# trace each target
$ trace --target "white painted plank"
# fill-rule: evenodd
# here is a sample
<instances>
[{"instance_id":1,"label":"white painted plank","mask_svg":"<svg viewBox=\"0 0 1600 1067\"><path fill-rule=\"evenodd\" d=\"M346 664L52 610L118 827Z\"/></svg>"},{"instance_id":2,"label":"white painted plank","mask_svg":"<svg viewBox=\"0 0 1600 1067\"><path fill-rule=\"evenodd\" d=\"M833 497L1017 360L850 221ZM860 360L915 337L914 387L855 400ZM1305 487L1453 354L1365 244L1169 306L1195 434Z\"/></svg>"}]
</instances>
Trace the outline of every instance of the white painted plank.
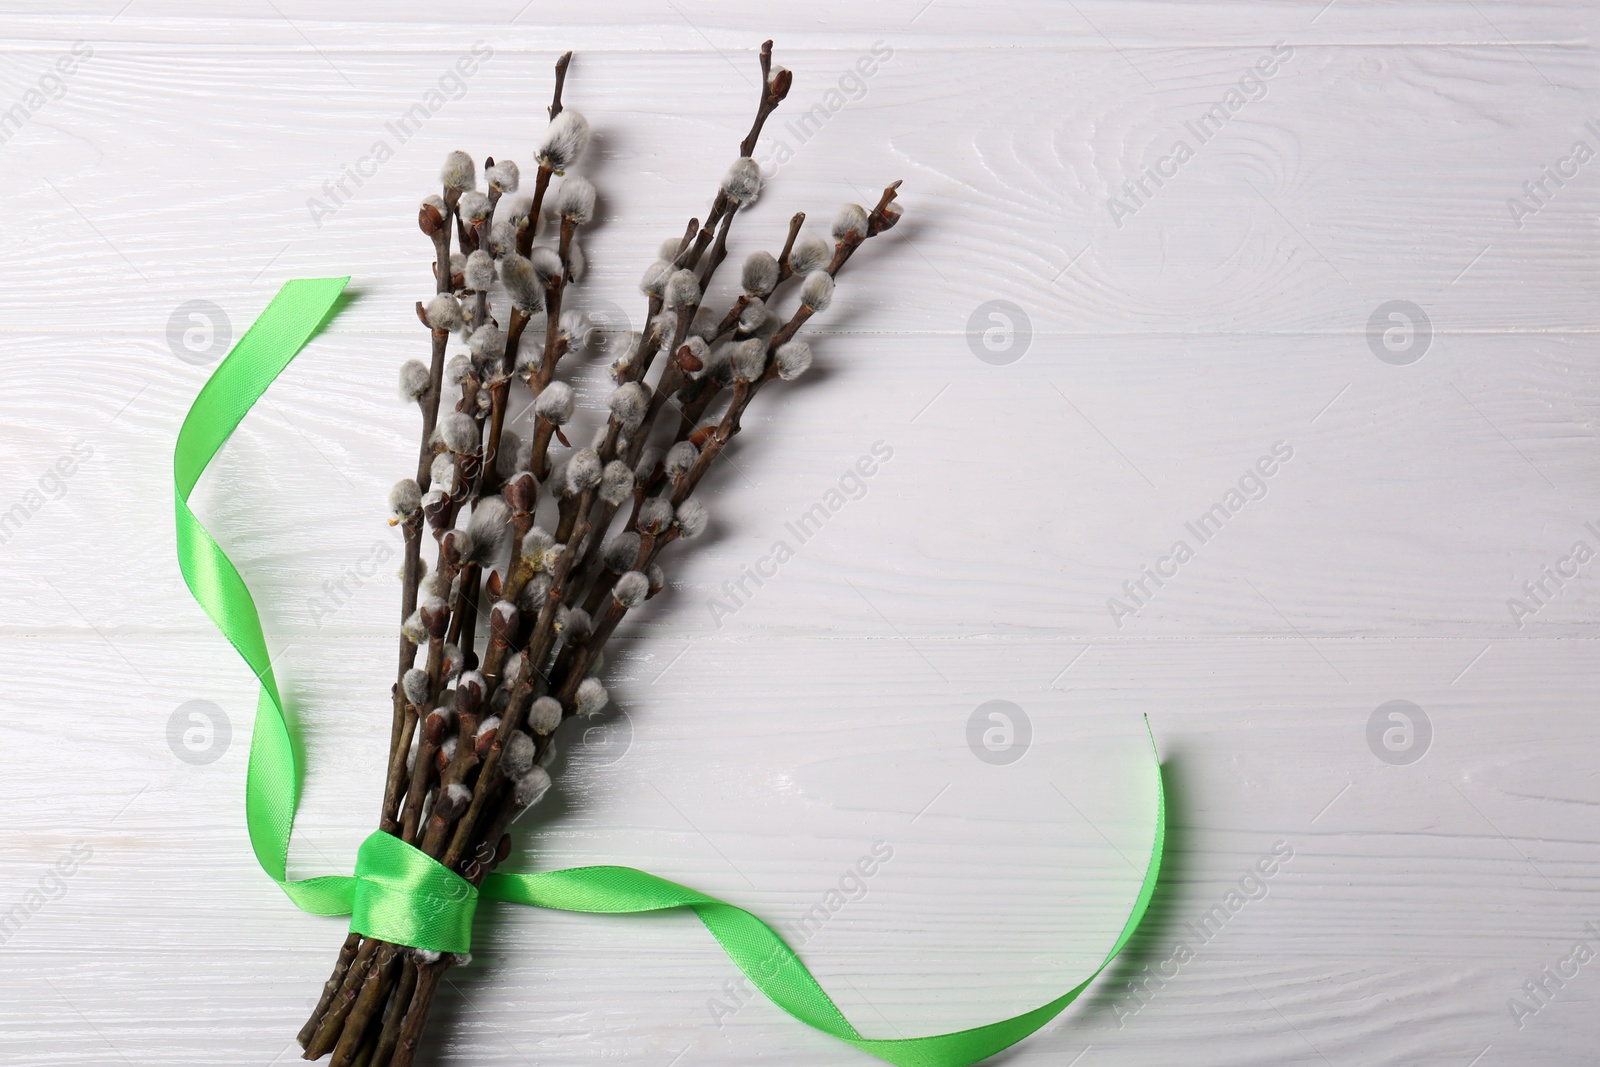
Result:
<instances>
[{"instance_id":1,"label":"white painted plank","mask_svg":"<svg viewBox=\"0 0 1600 1067\"><path fill-rule=\"evenodd\" d=\"M0 1009L8 1063L281 1063L337 948L339 923L298 915L253 866L241 797L254 681L181 588L166 509L172 436L206 373L169 349L168 316L186 299L214 301L238 333L287 276L354 274L360 297L289 370L225 449L195 502L255 589L309 761L294 871L340 872L373 823L396 604L381 500L412 454L413 416L390 399L395 365L422 348L408 305L427 290L424 250L407 219L445 149L527 153L558 50L579 49L568 100L591 116L602 218L588 242L591 296L640 315L634 281L652 247L699 209L747 121L754 44L772 35L798 86L769 132L796 149L736 234L736 252L774 243L785 221L905 177L906 223L852 264L816 334L817 373L766 398L707 490L713 530L670 562L671 588L621 635L607 678L632 730L627 748L571 737L558 799L535 825L524 869L630 862L792 923L877 840L895 856L801 951L849 1016L869 1035L919 1034L989 1021L1054 997L1095 965L1135 892L1153 803L1140 715L1149 714L1166 765L1173 826L1165 887L1131 954L1061 1021L1000 1059L1011 1064L1574 1063L1590 1056L1597 989L1588 964L1519 1027L1506 1005L1600 920L1593 724L1597 597L1589 575L1552 582L1578 539L1597 549L1594 189L1587 166L1517 227L1505 203L1582 138L1598 147L1593 10L1580 4L849 4L767 16L699 3L476 9L445 23L434 5L272 4L219 16L186 3L14 4L1 31L0 104L16 102L77 39L96 53L0 152L10 223L0 231L0 401L4 691L0 913L38 888L54 897L1 946ZM438 1063L849 1064L863 1061L756 999L719 1019L734 970L692 918L606 919L497 909L480 923L478 960L441 999ZM454 101L317 228L304 205L479 38L497 50ZM1294 50L1263 90L1118 228L1106 204L1279 40ZM1278 841L1295 854L1146 1004L1132 990ZM968 719L992 698L1025 708L1034 737L1019 763L990 767L967 749ZM1421 305L1433 331L1422 359L1396 367L1373 353L1368 320L1397 298ZM1421 707L1433 732L1420 762L1388 766L1369 745L1369 720L1393 699ZM1032 337L1015 363L983 363L967 338L975 310L996 298L1024 308ZM895 53L806 143L789 125L878 39ZM178 760L168 725L189 700L212 703L233 732L214 763ZM1282 440L1294 453L1204 544L1186 529ZM801 544L796 525L879 440L894 453ZM795 557L716 619L711 604L788 538ZM1195 553L1163 587L1125 592L1181 538ZM81 841L93 853L58 894L46 871ZM607 389L594 365L579 373L581 405L597 411Z\"/></svg>"}]
</instances>

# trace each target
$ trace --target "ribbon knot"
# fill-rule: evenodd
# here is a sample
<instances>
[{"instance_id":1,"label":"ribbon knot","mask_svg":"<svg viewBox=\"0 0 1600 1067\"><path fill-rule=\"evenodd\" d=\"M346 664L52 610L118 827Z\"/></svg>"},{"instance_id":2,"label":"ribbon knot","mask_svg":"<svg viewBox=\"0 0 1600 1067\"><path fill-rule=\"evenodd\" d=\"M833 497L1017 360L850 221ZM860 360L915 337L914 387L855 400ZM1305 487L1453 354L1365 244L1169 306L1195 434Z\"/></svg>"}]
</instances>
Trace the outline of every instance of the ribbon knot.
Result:
<instances>
[{"instance_id":1,"label":"ribbon knot","mask_svg":"<svg viewBox=\"0 0 1600 1067\"><path fill-rule=\"evenodd\" d=\"M354 873L355 881L350 927L355 932L392 943L436 952L463 953L470 951L472 924L479 895L478 889L452 870L411 845L383 831L374 831L359 847Z\"/></svg>"}]
</instances>

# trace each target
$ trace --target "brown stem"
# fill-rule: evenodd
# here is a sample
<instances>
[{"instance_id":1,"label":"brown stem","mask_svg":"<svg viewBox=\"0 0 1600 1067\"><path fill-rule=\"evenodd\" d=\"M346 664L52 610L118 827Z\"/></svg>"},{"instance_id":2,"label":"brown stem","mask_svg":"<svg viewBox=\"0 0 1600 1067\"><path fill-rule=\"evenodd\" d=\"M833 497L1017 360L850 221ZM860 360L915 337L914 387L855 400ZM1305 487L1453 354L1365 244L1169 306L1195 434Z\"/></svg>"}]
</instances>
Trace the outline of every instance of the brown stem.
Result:
<instances>
[{"instance_id":1,"label":"brown stem","mask_svg":"<svg viewBox=\"0 0 1600 1067\"><path fill-rule=\"evenodd\" d=\"M779 282L785 280L794 273L790 264L790 258L795 241L806 217L805 212L796 212L791 219L786 240L778 260L780 267Z\"/></svg>"},{"instance_id":2,"label":"brown stem","mask_svg":"<svg viewBox=\"0 0 1600 1067\"><path fill-rule=\"evenodd\" d=\"M569 50L558 59L555 65L555 72L554 89L552 102L548 110L549 117L552 121L559 115L563 108L562 101L562 95L566 73L572 57L573 53Z\"/></svg>"},{"instance_id":3,"label":"brown stem","mask_svg":"<svg viewBox=\"0 0 1600 1067\"><path fill-rule=\"evenodd\" d=\"M379 951L377 960L366 976L354 1006L336 1044L330 1067L350 1067L363 1045L370 1029L379 1022L379 1014L395 981L398 951L394 946L385 944Z\"/></svg>"},{"instance_id":4,"label":"brown stem","mask_svg":"<svg viewBox=\"0 0 1600 1067\"><path fill-rule=\"evenodd\" d=\"M352 931L348 934L337 958L333 973L325 983L317 1005L297 1036L298 1043L304 1048L309 1044L321 1020L340 988L362 941L361 935Z\"/></svg>"},{"instance_id":5,"label":"brown stem","mask_svg":"<svg viewBox=\"0 0 1600 1067\"><path fill-rule=\"evenodd\" d=\"M436 962L418 964L415 988L401 1025L389 1067L411 1067L426 1023L428 1013L435 995L446 964L445 958Z\"/></svg>"},{"instance_id":6,"label":"brown stem","mask_svg":"<svg viewBox=\"0 0 1600 1067\"><path fill-rule=\"evenodd\" d=\"M783 69L775 79L771 75L771 57L773 41L768 40L763 43L760 55L760 63L762 74L762 86L760 102L755 120L750 131L740 146L741 156L747 157L751 156L765 121L787 95L792 83L792 73Z\"/></svg>"},{"instance_id":7,"label":"brown stem","mask_svg":"<svg viewBox=\"0 0 1600 1067\"><path fill-rule=\"evenodd\" d=\"M400 979L380 1032L372 1060L372 1067L385 1067L389 1065L400 1035L400 1027L410 1003L417 983L418 972L416 962L412 953L405 953Z\"/></svg>"}]
</instances>

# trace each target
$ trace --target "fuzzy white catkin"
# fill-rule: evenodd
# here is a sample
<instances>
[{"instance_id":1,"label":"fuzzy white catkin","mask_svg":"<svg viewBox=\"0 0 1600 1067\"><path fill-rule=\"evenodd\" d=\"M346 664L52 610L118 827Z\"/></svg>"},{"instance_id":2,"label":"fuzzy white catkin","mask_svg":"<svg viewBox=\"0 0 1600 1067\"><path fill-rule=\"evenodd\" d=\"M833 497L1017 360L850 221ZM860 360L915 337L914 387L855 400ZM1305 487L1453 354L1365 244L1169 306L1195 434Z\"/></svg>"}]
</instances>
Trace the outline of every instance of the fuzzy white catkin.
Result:
<instances>
[{"instance_id":1,"label":"fuzzy white catkin","mask_svg":"<svg viewBox=\"0 0 1600 1067\"><path fill-rule=\"evenodd\" d=\"M455 488L455 455L446 451L435 456L430 467L431 485L444 493L452 493Z\"/></svg>"},{"instance_id":2,"label":"fuzzy white catkin","mask_svg":"<svg viewBox=\"0 0 1600 1067\"><path fill-rule=\"evenodd\" d=\"M536 158L540 164L558 173L563 172L581 157L589 141L589 125L585 117L577 111L567 108L552 120L536 153Z\"/></svg>"},{"instance_id":3,"label":"fuzzy white catkin","mask_svg":"<svg viewBox=\"0 0 1600 1067\"><path fill-rule=\"evenodd\" d=\"M403 520L415 514L421 506L421 490L415 479L407 478L396 483L389 494L389 504L391 517L398 520Z\"/></svg>"},{"instance_id":4,"label":"fuzzy white catkin","mask_svg":"<svg viewBox=\"0 0 1600 1067\"><path fill-rule=\"evenodd\" d=\"M868 218L866 210L860 204L848 203L841 206L834 219L831 232L836 241L845 241L852 233L859 237L865 237L868 226Z\"/></svg>"},{"instance_id":5,"label":"fuzzy white catkin","mask_svg":"<svg viewBox=\"0 0 1600 1067\"><path fill-rule=\"evenodd\" d=\"M720 317L712 308L702 305L696 312L690 327L690 334L701 338L709 342L714 339L718 332L720 324Z\"/></svg>"},{"instance_id":6,"label":"fuzzy white catkin","mask_svg":"<svg viewBox=\"0 0 1600 1067\"><path fill-rule=\"evenodd\" d=\"M739 157L729 168L722 180L721 186L728 199L737 205L747 205L753 202L759 194L763 182L759 165L751 157Z\"/></svg>"},{"instance_id":7,"label":"fuzzy white catkin","mask_svg":"<svg viewBox=\"0 0 1600 1067\"><path fill-rule=\"evenodd\" d=\"M476 169L472 157L463 151L457 150L449 153L441 169L441 182L446 188L461 191L472 189L476 182Z\"/></svg>"},{"instance_id":8,"label":"fuzzy white catkin","mask_svg":"<svg viewBox=\"0 0 1600 1067\"><path fill-rule=\"evenodd\" d=\"M631 432L639 426L647 410L649 399L644 386L637 382L631 382L620 387L613 392L609 400L609 407L625 431Z\"/></svg>"},{"instance_id":9,"label":"fuzzy white catkin","mask_svg":"<svg viewBox=\"0 0 1600 1067\"><path fill-rule=\"evenodd\" d=\"M669 260L661 259L650 264L646 269L640 281L639 288L645 295L659 297L663 295L665 286L674 269Z\"/></svg>"},{"instance_id":10,"label":"fuzzy white catkin","mask_svg":"<svg viewBox=\"0 0 1600 1067\"><path fill-rule=\"evenodd\" d=\"M482 249L474 250L468 257L465 265L464 278L467 288L476 291L486 291L490 289L495 279L494 261L490 253Z\"/></svg>"},{"instance_id":11,"label":"fuzzy white catkin","mask_svg":"<svg viewBox=\"0 0 1600 1067\"><path fill-rule=\"evenodd\" d=\"M517 602L519 609L526 613L531 612L535 614L540 610L553 583L549 573L541 573L536 575L526 583L519 594Z\"/></svg>"},{"instance_id":12,"label":"fuzzy white catkin","mask_svg":"<svg viewBox=\"0 0 1600 1067\"><path fill-rule=\"evenodd\" d=\"M552 381L539 396L535 402L535 415L556 425L563 425L573 417L575 409L575 396L569 384L561 381Z\"/></svg>"},{"instance_id":13,"label":"fuzzy white catkin","mask_svg":"<svg viewBox=\"0 0 1600 1067\"><path fill-rule=\"evenodd\" d=\"M731 359L732 372L736 380L749 382L760 378L766 367L766 342L757 337L734 344L730 355Z\"/></svg>"},{"instance_id":14,"label":"fuzzy white catkin","mask_svg":"<svg viewBox=\"0 0 1600 1067\"><path fill-rule=\"evenodd\" d=\"M671 477L676 477L691 467L699 455L699 450L694 443L686 440L675 443L667 452L664 463L667 474Z\"/></svg>"},{"instance_id":15,"label":"fuzzy white catkin","mask_svg":"<svg viewBox=\"0 0 1600 1067\"><path fill-rule=\"evenodd\" d=\"M542 696L533 702L529 710L528 719L530 727L534 732L542 735L552 733L562 722L562 706L554 697Z\"/></svg>"},{"instance_id":16,"label":"fuzzy white catkin","mask_svg":"<svg viewBox=\"0 0 1600 1067\"><path fill-rule=\"evenodd\" d=\"M444 374L444 380L451 385L460 385L475 373L471 360L467 355L458 353L450 358L445 367Z\"/></svg>"},{"instance_id":17,"label":"fuzzy white catkin","mask_svg":"<svg viewBox=\"0 0 1600 1067\"><path fill-rule=\"evenodd\" d=\"M551 785L551 779L547 771L542 766L534 766L517 779L514 788L514 801L520 810L526 810L539 802L547 793Z\"/></svg>"},{"instance_id":18,"label":"fuzzy white catkin","mask_svg":"<svg viewBox=\"0 0 1600 1067\"><path fill-rule=\"evenodd\" d=\"M580 683L575 694L575 710L578 715L589 717L597 714L606 707L609 699L608 693L599 681L591 677Z\"/></svg>"},{"instance_id":19,"label":"fuzzy white catkin","mask_svg":"<svg viewBox=\"0 0 1600 1067\"><path fill-rule=\"evenodd\" d=\"M648 591L648 578L640 571L628 571L619 578L612 592L612 597L626 608L632 608L644 599Z\"/></svg>"},{"instance_id":20,"label":"fuzzy white catkin","mask_svg":"<svg viewBox=\"0 0 1600 1067\"><path fill-rule=\"evenodd\" d=\"M598 492L598 496L604 504L614 507L620 506L632 493L634 486L634 476L632 470L622 460L611 460L604 468Z\"/></svg>"},{"instance_id":21,"label":"fuzzy white catkin","mask_svg":"<svg viewBox=\"0 0 1600 1067\"><path fill-rule=\"evenodd\" d=\"M414 644L421 645L427 643L427 633L422 623L419 609L412 612L402 624L401 631L402 635Z\"/></svg>"},{"instance_id":22,"label":"fuzzy white catkin","mask_svg":"<svg viewBox=\"0 0 1600 1067\"><path fill-rule=\"evenodd\" d=\"M502 665L501 678L504 683L514 683L520 676L523 664L523 655L519 650L507 656ZM502 691L506 691L508 685L504 684L500 687Z\"/></svg>"},{"instance_id":23,"label":"fuzzy white catkin","mask_svg":"<svg viewBox=\"0 0 1600 1067\"><path fill-rule=\"evenodd\" d=\"M666 282L663 299L665 308L675 309L692 306L698 304L701 298L701 289L695 273L689 270L677 270L672 273Z\"/></svg>"},{"instance_id":24,"label":"fuzzy white catkin","mask_svg":"<svg viewBox=\"0 0 1600 1067\"><path fill-rule=\"evenodd\" d=\"M659 258L670 262L675 259L680 249L682 242L680 237L672 237L663 241L658 250Z\"/></svg>"},{"instance_id":25,"label":"fuzzy white catkin","mask_svg":"<svg viewBox=\"0 0 1600 1067\"><path fill-rule=\"evenodd\" d=\"M568 279L574 282L582 281L586 266L586 260L580 243L575 239L569 243L568 258Z\"/></svg>"},{"instance_id":26,"label":"fuzzy white catkin","mask_svg":"<svg viewBox=\"0 0 1600 1067\"><path fill-rule=\"evenodd\" d=\"M458 329L462 324L462 317L460 305L456 298L448 293L435 295L426 305L425 316L430 327L435 330L450 331Z\"/></svg>"},{"instance_id":27,"label":"fuzzy white catkin","mask_svg":"<svg viewBox=\"0 0 1600 1067\"><path fill-rule=\"evenodd\" d=\"M816 312L825 312L832 299L834 288L833 278L824 271L816 270L807 275L801 289L801 302Z\"/></svg>"},{"instance_id":28,"label":"fuzzy white catkin","mask_svg":"<svg viewBox=\"0 0 1600 1067\"><path fill-rule=\"evenodd\" d=\"M566 473L567 484L571 492L575 493L594 488L599 484L602 474L602 464L594 449L585 448L574 452L567 462Z\"/></svg>"},{"instance_id":29,"label":"fuzzy white catkin","mask_svg":"<svg viewBox=\"0 0 1600 1067\"><path fill-rule=\"evenodd\" d=\"M826 265L832 257L833 249L827 242L820 238L812 237L803 239L791 251L789 263L792 271L795 275L805 276Z\"/></svg>"},{"instance_id":30,"label":"fuzzy white catkin","mask_svg":"<svg viewBox=\"0 0 1600 1067\"><path fill-rule=\"evenodd\" d=\"M665 345L675 332L677 319L676 314L671 310L664 310L652 318L648 324L651 337Z\"/></svg>"},{"instance_id":31,"label":"fuzzy white catkin","mask_svg":"<svg viewBox=\"0 0 1600 1067\"><path fill-rule=\"evenodd\" d=\"M780 346L774 354L780 378L786 381L792 381L806 372L812 364L812 353L808 344L804 341L795 340Z\"/></svg>"},{"instance_id":32,"label":"fuzzy white catkin","mask_svg":"<svg viewBox=\"0 0 1600 1067\"><path fill-rule=\"evenodd\" d=\"M662 452L658 447L648 446L642 451L634 469L634 474L637 481L642 482L647 481L653 474L662 457Z\"/></svg>"},{"instance_id":33,"label":"fuzzy white catkin","mask_svg":"<svg viewBox=\"0 0 1600 1067\"><path fill-rule=\"evenodd\" d=\"M402 686L406 700L413 705L424 705L428 700L430 692L429 676L425 670L417 668L410 668L403 677Z\"/></svg>"},{"instance_id":34,"label":"fuzzy white catkin","mask_svg":"<svg viewBox=\"0 0 1600 1067\"><path fill-rule=\"evenodd\" d=\"M563 607L557 613L557 628L569 642L581 638L591 631L592 620L588 612L579 607L567 608Z\"/></svg>"},{"instance_id":35,"label":"fuzzy white catkin","mask_svg":"<svg viewBox=\"0 0 1600 1067\"><path fill-rule=\"evenodd\" d=\"M468 346L473 355L482 361L497 360L504 356L507 340L505 333L493 324L489 323L477 328L468 339Z\"/></svg>"},{"instance_id":36,"label":"fuzzy white catkin","mask_svg":"<svg viewBox=\"0 0 1600 1067\"><path fill-rule=\"evenodd\" d=\"M759 298L751 298L740 313L737 322L738 328L748 333L753 333L759 330L768 318L764 302Z\"/></svg>"},{"instance_id":37,"label":"fuzzy white catkin","mask_svg":"<svg viewBox=\"0 0 1600 1067\"><path fill-rule=\"evenodd\" d=\"M510 223L503 221L496 221L491 224L489 243L489 252L498 259L515 250L516 231Z\"/></svg>"},{"instance_id":38,"label":"fuzzy white catkin","mask_svg":"<svg viewBox=\"0 0 1600 1067\"><path fill-rule=\"evenodd\" d=\"M520 731L514 731L503 749L500 764L507 777L514 781L518 779L533 767L536 754L534 743L528 735Z\"/></svg>"},{"instance_id":39,"label":"fuzzy white catkin","mask_svg":"<svg viewBox=\"0 0 1600 1067\"><path fill-rule=\"evenodd\" d=\"M530 528L523 538L521 545L521 555L536 570L541 569L547 552L555 543L552 535L542 527L537 525Z\"/></svg>"},{"instance_id":40,"label":"fuzzy white catkin","mask_svg":"<svg viewBox=\"0 0 1600 1067\"><path fill-rule=\"evenodd\" d=\"M448 596L451 590L452 578L444 571L435 571L425 577L420 588L423 596L442 599Z\"/></svg>"},{"instance_id":41,"label":"fuzzy white catkin","mask_svg":"<svg viewBox=\"0 0 1600 1067\"><path fill-rule=\"evenodd\" d=\"M644 501L639 510L636 526L641 531L654 535L659 533L673 520L673 509L669 501L658 497L653 497Z\"/></svg>"},{"instance_id":42,"label":"fuzzy white catkin","mask_svg":"<svg viewBox=\"0 0 1600 1067\"><path fill-rule=\"evenodd\" d=\"M595 207L596 193L594 186L587 179L573 174L564 179L554 198L553 209L557 215L573 221L579 225L586 225L591 221Z\"/></svg>"},{"instance_id":43,"label":"fuzzy white catkin","mask_svg":"<svg viewBox=\"0 0 1600 1067\"><path fill-rule=\"evenodd\" d=\"M403 401L419 401L429 388L430 382L430 373L428 367L418 360L412 359L401 365L399 380L399 395Z\"/></svg>"},{"instance_id":44,"label":"fuzzy white catkin","mask_svg":"<svg viewBox=\"0 0 1600 1067\"><path fill-rule=\"evenodd\" d=\"M537 278L529 259L514 252L510 252L502 257L500 265L501 280L516 307L525 313L531 315L543 310L545 305L542 284Z\"/></svg>"},{"instance_id":45,"label":"fuzzy white catkin","mask_svg":"<svg viewBox=\"0 0 1600 1067\"><path fill-rule=\"evenodd\" d=\"M466 258L465 254L458 252L453 252L450 257L451 275L453 279L464 272Z\"/></svg>"},{"instance_id":46,"label":"fuzzy white catkin","mask_svg":"<svg viewBox=\"0 0 1600 1067\"><path fill-rule=\"evenodd\" d=\"M423 197L422 204L425 206L432 206L443 217L448 217L448 211L442 198L436 194Z\"/></svg>"},{"instance_id":47,"label":"fuzzy white catkin","mask_svg":"<svg viewBox=\"0 0 1600 1067\"><path fill-rule=\"evenodd\" d=\"M651 563L648 567L646 572L649 582L652 596L665 587L665 573L658 564ZM600 669L596 666L596 670Z\"/></svg>"},{"instance_id":48,"label":"fuzzy white catkin","mask_svg":"<svg viewBox=\"0 0 1600 1067\"><path fill-rule=\"evenodd\" d=\"M450 451L459 454L476 453L481 443L479 428L472 417L462 412L449 412L440 418L438 424L440 439Z\"/></svg>"},{"instance_id":49,"label":"fuzzy white catkin","mask_svg":"<svg viewBox=\"0 0 1600 1067\"><path fill-rule=\"evenodd\" d=\"M783 319L767 310L763 315L760 323L753 326L748 331L751 336L769 341L783 324Z\"/></svg>"},{"instance_id":50,"label":"fuzzy white catkin","mask_svg":"<svg viewBox=\"0 0 1600 1067\"><path fill-rule=\"evenodd\" d=\"M520 169L514 160L504 159L485 169L485 178L487 183L502 194L516 193L520 183Z\"/></svg>"},{"instance_id":51,"label":"fuzzy white catkin","mask_svg":"<svg viewBox=\"0 0 1600 1067\"><path fill-rule=\"evenodd\" d=\"M470 223L478 223L488 218L492 209L487 196L480 192L474 190L463 193L458 203L458 211L463 218Z\"/></svg>"},{"instance_id":52,"label":"fuzzy white catkin","mask_svg":"<svg viewBox=\"0 0 1600 1067\"><path fill-rule=\"evenodd\" d=\"M475 558L482 562L493 561L509 538L511 531L511 516L509 508L499 496L487 496L479 499L472 509L467 528L473 542Z\"/></svg>"},{"instance_id":53,"label":"fuzzy white catkin","mask_svg":"<svg viewBox=\"0 0 1600 1067\"><path fill-rule=\"evenodd\" d=\"M495 462L496 474L502 482L508 481L521 470L518 461L522 448L522 442L518 434L506 428L502 433L496 452Z\"/></svg>"},{"instance_id":54,"label":"fuzzy white catkin","mask_svg":"<svg viewBox=\"0 0 1600 1067\"><path fill-rule=\"evenodd\" d=\"M570 309L562 312L558 322L559 338L569 343L569 351L582 351L585 346L585 339L589 331L588 320L582 311Z\"/></svg>"},{"instance_id":55,"label":"fuzzy white catkin","mask_svg":"<svg viewBox=\"0 0 1600 1067\"><path fill-rule=\"evenodd\" d=\"M745 261L742 274L742 288L748 293L754 296L764 298L772 292L778 282L780 267L775 257L764 251L758 251L751 254Z\"/></svg>"},{"instance_id":56,"label":"fuzzy white catkin","mask_svg":"<svg viewBox=\"0 0 1600 1067\"><path fill-rule=\"evenodd\" d=\"M605 568L613 573L620 574L632 569L637 558L641 540L638 533L631 531L625 531L615 535L605 546L603 552L603 561Z\"/></svg>"},{"instance_id":57,"label":"fuzzy white catkin","mask_svg":"<svg viewBox=\"0 0 1600 1067\"><path fill-rule=\"evenodd\" d=\"M709 523L709 513L706 507L697 500L689 499L679 506L676 513L675 520L680 530L680 536L685 539L693 539L703 533Z\"/></svg>"},{"instance_id":58,"label":"fuzzy white catkin","mask_svg":"<svg viewBox=\"0 0 1600 1067\"><path fill-rule=\"evenodd\" d=\"M529 260L535 277L541 285L548 285L552 280L561 277L562 267L558 252L546 246L533 247L530 253Z\"/></svg>"}]
</instances>

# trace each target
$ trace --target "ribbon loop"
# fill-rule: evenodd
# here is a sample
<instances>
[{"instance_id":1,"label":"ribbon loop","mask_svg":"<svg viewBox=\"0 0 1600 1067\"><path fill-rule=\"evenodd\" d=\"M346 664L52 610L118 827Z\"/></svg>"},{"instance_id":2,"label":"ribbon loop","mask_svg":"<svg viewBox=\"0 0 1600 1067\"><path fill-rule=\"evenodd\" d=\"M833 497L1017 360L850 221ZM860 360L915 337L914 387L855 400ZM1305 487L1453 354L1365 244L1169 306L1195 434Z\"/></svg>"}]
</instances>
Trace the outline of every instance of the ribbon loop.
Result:
<instances>
[{"instance_id":1,"label":"ribbon loop","mask_svg":"<svg viewBox=\"0 0 1600 1067\"><path fill-rule=\"evenodd\" d=\"M470 951L472 923L480 891L463 877L411 845L383 831L374 831L359 847L355 871L356 881L350 927L355 932L388 942L436 952L463 953Z\"/></svg>"}]
</instances>

